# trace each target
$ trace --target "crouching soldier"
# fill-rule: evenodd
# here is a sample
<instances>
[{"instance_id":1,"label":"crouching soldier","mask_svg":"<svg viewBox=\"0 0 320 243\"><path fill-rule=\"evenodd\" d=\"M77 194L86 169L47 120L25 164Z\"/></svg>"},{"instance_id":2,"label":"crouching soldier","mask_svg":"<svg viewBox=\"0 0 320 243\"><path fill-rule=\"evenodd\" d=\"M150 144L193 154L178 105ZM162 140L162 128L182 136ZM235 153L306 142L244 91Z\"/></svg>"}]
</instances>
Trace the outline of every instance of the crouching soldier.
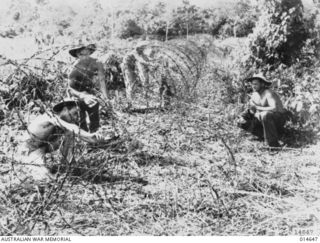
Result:
<instances>
[{"instance_id":1,"label":"crouching soldier","mask_svg":"<svg viewBox=\"0 0 320 243\"><path fill-rule=\"evenodd\" d=\"M46 167L46 154L57 150L60 148L63 158L63 162L72 162L74 140L75 136L87 142L92 143L100 142L105 140L102 136L96 133L89 133L81 129L76 125L79 121L79 111L77 102L72 100L66 100L60 103L59 103L53 107L53 114L46 114L38 116L35 120L31 122L27 129L29 136L26 142L27 154L26 158L21 161L25 164L24 168L28 170L25 174L26 178L30 176L35 180L45 180L50 179L51 175Z\"/></svg>"},{"instance_id":2,"label":"crouching soldier","mask_svg":"<svg viewBox=\"0 0 320 243\"><path fill-rule=\"evenodd\" d=\"M267 81L262 75L258 74L248 79L247 81L250 82L253 90L253 93L249 102L249 109L242 114L242 118L246 121L238 126L242 128L251 132L255 135L260 136L264 138L265 143L271 147L280 147L279 141L280 135L282 132L285 124L288 119L288 111L284 109L283 105L278 94L270 88L271 82Z\"/></svg>"},{"instance_id":3,"label":"crouching soldier","mask_svg":"<svg viewBox=\"0 0 320 243\"><path fill-rule=\"evenodd\" d=\"M99 108L99 104L97 96L99 89L105 99L107 99L107 91L105 79L105 73L104 69L103 64L96 59L92 58L90 55L96 50L96 46L94 44L90 44L90 45L70 50L69 53L72 56L78 59L74 67L69 75L69 90L72 96L76 98L79 102L80 110L80 127L84 130L94 132L98 130L100 123ZM90 124L89 127L87 126L86 117L88 113L88 115Z\"/></svg>"}]
</instances>

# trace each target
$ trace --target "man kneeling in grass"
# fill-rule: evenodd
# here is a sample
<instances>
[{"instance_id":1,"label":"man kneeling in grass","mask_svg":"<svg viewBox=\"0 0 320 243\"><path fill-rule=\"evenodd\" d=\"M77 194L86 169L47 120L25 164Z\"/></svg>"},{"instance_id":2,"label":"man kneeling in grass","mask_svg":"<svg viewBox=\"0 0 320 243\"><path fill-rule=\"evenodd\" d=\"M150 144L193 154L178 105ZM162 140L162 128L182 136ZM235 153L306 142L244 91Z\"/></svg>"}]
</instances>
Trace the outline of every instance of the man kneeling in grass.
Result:
<instances>
[{"instance_id":1,"label":"man kneeling in grass","mask_svg":"<svg viewBox=\"0 0 320 243\"><path fill-rule=\"evenodd\" d=\"M284 108L282 103L278 94L270 88L271 82L267 81L263 76L258 74L248 79L247 81L250 82L253 90L253 93L249 102L249 109L241 115L246 121L249 126L245 128L244 123L239 125L240 127L251 131L254 135L258 135L263 133L264 140L267 145L271 147L280 147L279 141L280 135L286 122L288 119L288 111Z\"/></svg>"},{"instance_id":2,"label":"man kneeling in grass","mask_svg":"<svg viewBox=\"0 0 320 243\"><path fill-rule=\"evenodd\" d=\"M51 175L45 165L45 157L46 153L50 153L60 148L63 157L63 161L70 163L73 158L73 145L75 141L74 138L76 136L85 141L91 143L95 143L105 141L105 138L96 133L89 133L79 128L76 124L79 124L79 111L77 102L72 100L66 100L60 103L59 103L53 107L53 114L46 114L38 116L27 128L29 136L26 143L27 151L27 157L22 162L26 164L25 168L27 167L27 172L26 177L30 176L36 180L46 180L51 178Z\"/></svg>"}]
</instances>

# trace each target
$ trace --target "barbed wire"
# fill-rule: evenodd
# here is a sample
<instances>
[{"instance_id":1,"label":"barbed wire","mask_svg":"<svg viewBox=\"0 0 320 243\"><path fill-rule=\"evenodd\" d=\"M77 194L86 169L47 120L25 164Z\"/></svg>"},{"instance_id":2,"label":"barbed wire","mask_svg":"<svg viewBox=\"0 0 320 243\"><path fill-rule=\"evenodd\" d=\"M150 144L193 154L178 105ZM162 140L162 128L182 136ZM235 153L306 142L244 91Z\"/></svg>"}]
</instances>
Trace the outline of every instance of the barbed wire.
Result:
<instances>
[{"instance_id":1,"label":"barbed wire","mask_svg":"<svg viewBox=\"0 0 320 243\"><path fill-rule=\"evenodd\" d=\"M134 132L128 130L126 124L113 108L109 101L102 98L101 92L96 92L102 106L101 108L112 114L109 118L111 122L112 127L122 132L122 138L111 144L90 147L80 143L75 147L74 156L74 160L67 165L57 161L57 155L53 155L51 159L55 166L64 166L65 172L54 182L47 189L43 195L43 186L39 185L38 189L27 192L23 192L24 188L18 188L16 192L13 188L7 194L0 196L0 200L4 200L11 203L10 207L22 219L19 221L11 221L5 225L1 224L0 228L5 230L6 234L20 234L35 229L37 224L50 225L49 220L59 216L64 223L72 228L72 222L65 221L63 214L57 211L67 203L68 194L77 183L90 188L93 194L103 202L110 204L113 212L117 216L120 221L126 224L126 219L121 213L117 212L117 205L113 203L112 190L113 186L109 184L111 192L104 187L97 188L91 183L105 175L113 175L112 170L119 171L120 175L135 180L131 174L135 171L137 180L141 180L143 174L130 162L135 150L130 150L130 142L143 133L143 129ZM183 47L180 47L175 50L172 43L168 48L157 45L150 47L156 50L161 50L161 54L168 57L176 67L177 71L175 70L167 75L172 79L178 74L181 78L184 85L188 84L189 76L199 79L202 68L203 62L197 48L184 51ZM59 54L55 52L48 59L39 57L35 54L21 62L13 60L8 60L4 65L12 65L15 67L9 79L1 80L1 83L13 83L17 85L10 93L11 97L16 93L23 94L22 86L20 84L22 75L28 78L36 77L46 82L49 80L41 74L48 72L55 74L55 70L50 66L36 68L28 63L32 58L37 60L52 63L56 61L51 57ZM35 106L40 108L42 112L48 115L53 115L50 111L52 106L51 102L64 98L64 94L60 92L55 92L51 100L33 100ZM18 119L14 121L15 126L20 123L26 128L27 124L23 117L27 113L39 114L18 103L13 109ZM205 108L195 104L191 104L180 100L176 97L176 101L190 109L199 110L209 113L217 112L215 109ZM61 90L66 87L66 83L64 79L53 75L54 90ZM212 133L212 130L220 129L216 123L208 122L209 126L205 129L207 133ZM11 171L15 171L15 165L25 166L29 165L17 161L13 159L10 161ZM170 151L170 145L171 141L167 138L164 143L163 150L158 152L164 153ZM173 129L174 124L183 124L184 122L180 120L177 121L173 119L168 129ZM218 141L222 133L216 133L215 137L210 138ZM119 154L115 154L114 150L123 148L123 152ZM227 129L223 127L223 135L227 135ZM199 57L193 58L193 52L198 53ZM79 232L77 228L73 227L74 232L78 234ZM19 196L19 190L21 194L25 193L25 198ZM79 174L72 174L77 171L83 172ZM64 65L70 65L65 62L60 62ZM68 44L63 50L70 47ZM87 151L91 148L91 154ZM155 74L154 78L160 77ZM49 91L45 88L44 93ZM42 53L45 51L40 51L37 53ZM27 227L29 221L31 225ZM26 231L21 231L20 227ZM125 197L124 191L122 196Z\"/></svg>"}]
</instances>

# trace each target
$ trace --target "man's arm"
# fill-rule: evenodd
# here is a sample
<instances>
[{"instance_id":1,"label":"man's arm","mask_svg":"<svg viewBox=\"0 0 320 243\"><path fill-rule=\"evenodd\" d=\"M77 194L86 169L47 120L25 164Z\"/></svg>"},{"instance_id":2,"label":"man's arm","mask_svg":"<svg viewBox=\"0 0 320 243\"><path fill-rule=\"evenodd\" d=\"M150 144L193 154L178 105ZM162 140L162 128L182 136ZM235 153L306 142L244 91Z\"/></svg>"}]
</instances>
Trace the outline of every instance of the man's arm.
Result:
<instances>
[{"instance_id":1,"label":"man's arm","mask_svg":"<svg viewBox=\"0 0 320 243\"><path fill-rule=\"evenodd\" d=\"M274 107L269 107L271 106L266 107L260 106L256 106L256 109L259 111L274 111L277 109Z\"/></svg>"},{"instance_id":2,"label":"man's arm","mask_svg":"<svg viewBox=\"0 0 320 243\"><path fill-rule=\"evenodd\" d=\"M54 116L53 120L52 118L52 123L57 126L61 128L65 131L67 132L71 132L76 135L80 137L79 138L87 142L91 142L92 143L97 142L104 139L100 136L95 133L89 133L81 129L77 126L73 124L63 121L63 120L56 116Z\"/></svg>"},{"instance_id":3,"label":"man's arm","mask_svg":"<svg viewBox=\"0 0 320 243\"><path fill-rule=\"evenodd\" d=\"M268 106L264 107L265 106L260 106L255 104L254 101L252 101L257 111L276 111L277 109L276 105L277 103L275 98L271 92L269 92L266 94L266 98L267 100Z\"/></svg>"},{"instance_id":4,"label":"man's arm","mask_svg":"<svg viewBox=\"0 0 320 243\"><path fill-rule=\"evenodd\" d=\"M80 100L85 102L89 107L91 107L97 103L97 101L96 97L85 92L81 92L76 90L73 83L75 82L73 80L69 80L69 83L68 88L71 94L72 95L76 97Z\"/></svg>"},{"instance_id":5,"label":"man's arm","mask_svg":"<svg viewBox=\"0 0 320 243\"><path fill-rule=\"evenodd\" d=\"M102 63L101 62L97 62L98 72L98 80L100 85L100 89L103 95L107 100L108 98L107 89L106 84L104 68Z\"/></svg>"},{"instance_id":6,"label":"man's arm","mask_svg":"<svg viewBox=\"0 0 320 243\"><path fill-rule=\"evenodd\" d=\"M71 88L70 82L69 80L68 90L70 91L71 95L76 97L80 100L84 100L85 95L81 92L78 91L72 87Z\"/></svg>"}]
</instances>

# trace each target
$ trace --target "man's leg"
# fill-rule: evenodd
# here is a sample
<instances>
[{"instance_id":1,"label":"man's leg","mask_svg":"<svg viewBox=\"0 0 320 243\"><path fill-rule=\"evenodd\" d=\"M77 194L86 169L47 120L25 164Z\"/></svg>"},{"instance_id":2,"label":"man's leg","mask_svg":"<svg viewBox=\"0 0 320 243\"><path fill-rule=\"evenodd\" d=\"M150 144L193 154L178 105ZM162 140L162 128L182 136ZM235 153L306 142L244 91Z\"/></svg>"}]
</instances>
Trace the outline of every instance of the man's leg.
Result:
<instances>
[{"instance_id":1,"label":"man's leg","mask_svg":"<svg viewBox=\"0 0 320 243\"><path fill-rule=\"evenodd\" d=\"M285 123L285 119L283 119L282 114L277 112L261 112L260 117L263 127L264 137L265 141L269 146L274 147L278 147L280 146L279 141L279 133L278 131L283 127Z\"/></svg>"},{"instance_id":2,"label":"man's leg","mask_svg":"<svg viewBox=\"0 0 320 243\"><path fill-rule=\"evenodd\" d=\"M147 102L147 107L148 105L148 103L149 95L148 95L150 87L149 86L149 71L146 65L138 62L136 62L137 67L140 80L141 80L142 87L144 92L144 97Z\"/></svg>"},{"instance_id":3,"label":"man's leg","mask_svg":"<svg viewBox=\"0 0 320 243\"><path fill-rule=\"evenodd\" d=\"M136 76L135 74L133 65L131 63L127 63L125 62L121 65L123 76L124 74L124 80L126 92L126 97L128 101L129 105L131 105L132 101L134 88L136 83ZM125 58L124 60L126 60Z\"/></svg>"},{"instance_id":4,"label":"man's leg","mask_svg":"<svg viewBox=\"0 0 320 243\"><path fill-rule=\"evenodd\" d=\"M167 83L162 81L160 87L159 91L160 99L160 107L165 108L166 108L170 105L170 101L172 96L172 93L170 88L167 84Z\"/></svg>"},{"instance_id":5,"label":"man's leg","mask_svg":"<svg viewBox=\"0 0 320 243\"><path fill-rule=\"evenodd\" d=\"M80 128L86 131L88 131L88 128L86 120L87 115L86 112L88 108L86 104L82 101L79 101L79 107L80 119L79 124Z\"/></svg>"},{"instance_id":6,"label":"man's leg","mask_svg":"<svg viewBox=\"0 0 320 243\"><path fill-rule=\"evenodd\" d=\"M246 110L239 115L239 120L238 118L237 126L248 132L249 132L253 135L258 137L260 139L264 138L263 137L263 130L262 123L255 117L253 113L250 112L250 110Z\"/></svg>"},{"instance_id":7,"label":"man's leg","mask_svg":"<svg viewBox=\"0 0 320 243\"><path fill-rule=\"evenodd\" d=\"M97 103L97 104L90 108L88 108L89 119L90 121L89 130L91 133L96 132L99 128L100 124L99 107L99 103Z\"/></svg>"},{"instance_id":8,"label":"man's leg","mask_svg":"<svg viewBox=\"0 0 320 243\"><path fill-rule=\"evenodd\" d=\"M69 164L73 159L74 155L75 139L75 135L71 132L67 133L66 133L61 147L60 150L61 154L63 158L62 157L63 162L65 162Z\"/></svg>"},{"instance_id":9,"label":"man's leg","mask_svg":"<svg viewBox=\"0 0 320 243\"><path fill-rule=\"evenodd\" d=\"M21 161L23 164L22 175L20 176L19 174L19 179L24 180L28 179L28 178L32 179L36 181L43 181L43 180L47 181L51 179L52 179L52 177L49 171L46 167L45 160L45 148L40 148L30 153L29 154L26 158Z\"/></svg>"}]
</instances>

